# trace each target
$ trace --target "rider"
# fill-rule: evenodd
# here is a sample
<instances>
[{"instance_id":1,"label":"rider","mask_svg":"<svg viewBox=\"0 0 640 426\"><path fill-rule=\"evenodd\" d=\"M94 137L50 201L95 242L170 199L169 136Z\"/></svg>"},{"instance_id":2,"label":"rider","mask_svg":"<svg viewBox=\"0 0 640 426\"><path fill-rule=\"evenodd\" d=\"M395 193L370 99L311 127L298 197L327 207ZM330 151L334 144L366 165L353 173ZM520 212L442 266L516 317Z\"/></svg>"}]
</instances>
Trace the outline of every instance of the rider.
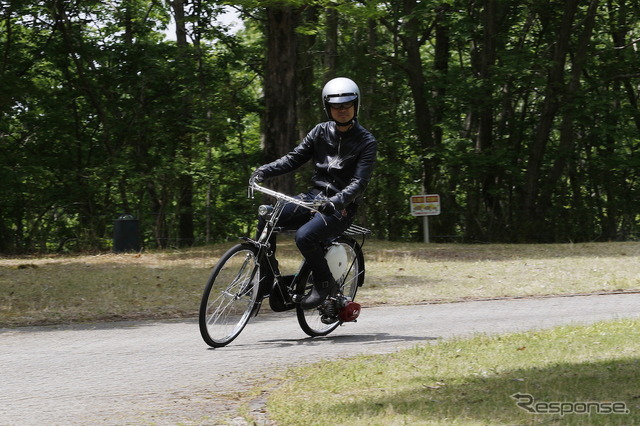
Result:
<instances>
[{"instance_id":1,"label":"rider","mask_svg":"<svg viewBox=\"0 0 640 426\"><path fill-rule=\"evenodd\" d=\"M306 309L314 308L323 303L327 296L336 292L337 286L324 256L322 242L340 235L352 223L358 207L363 202L363 194L371 178L376 157L377 143L371 133L360 125L357 119L361 101L360 91L356 83L347 78L340 77L328 81L322 91L322 100L326 114L330 121L317 124L293 150L279 159L258 168L252 175L250 181L259 183L265 179L287 173L297 169L309 160L314 162L313 186L307 192L296 197L308 201L320 198L325 201L318 210L323 214L315 214L309 210L290 204L286 206L278 222L278 226L297 229L294 241L310 267L314 277L314 288L301 302L301 306ZM266 222L261 217L258 227L258 236ZM275 251L275 235L270 242Z\"/></svg>"}]
</instances>

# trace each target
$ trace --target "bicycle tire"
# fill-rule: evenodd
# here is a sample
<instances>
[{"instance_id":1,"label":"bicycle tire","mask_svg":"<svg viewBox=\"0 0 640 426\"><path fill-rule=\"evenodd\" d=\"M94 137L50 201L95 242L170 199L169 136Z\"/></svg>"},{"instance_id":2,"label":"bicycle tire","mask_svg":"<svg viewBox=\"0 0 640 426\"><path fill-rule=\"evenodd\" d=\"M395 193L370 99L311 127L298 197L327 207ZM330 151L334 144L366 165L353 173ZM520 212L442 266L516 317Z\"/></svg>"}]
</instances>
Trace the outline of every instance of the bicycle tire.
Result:
<instances>
[{"instance_id":1,"label":"bicycle tire","mask_svg":"<svg viewBox=\"0 0 640 426\"><path fill-rule=\"evenodd\" d=\"M342 244L347 251L348 263L350 266L345 275L337 280L339 286L342 293L353 301L355 298L358 288L362 286L364 282L365 266L363 253L359 243L351 237L345 236L339 236L332 244ZM298 321L301 328L306 334L312 337L325 336L335 330L343 322L339 320L329 324L326 324L321 321L321 315L318 308L304 309L299 305L296 307ZM305 286L305 295L311 291L313 284L313 277L311 272L307 271L304 275L300 277Z\"/></svg>"},{"instance_id":2,"label":"bicycle tire","mask_svg":"<svg viewBox=\"0 0 640 426\"><path fill-rule=\"evenodd\" d=\"M215 348L226 346L240 334L259 305L259 268L257 262L257 248L249 244L237 244L228 250L221 258L213 269L202 296L199 313L199 326L203 340L210 346Z\"/></svg>"}]
</instances>

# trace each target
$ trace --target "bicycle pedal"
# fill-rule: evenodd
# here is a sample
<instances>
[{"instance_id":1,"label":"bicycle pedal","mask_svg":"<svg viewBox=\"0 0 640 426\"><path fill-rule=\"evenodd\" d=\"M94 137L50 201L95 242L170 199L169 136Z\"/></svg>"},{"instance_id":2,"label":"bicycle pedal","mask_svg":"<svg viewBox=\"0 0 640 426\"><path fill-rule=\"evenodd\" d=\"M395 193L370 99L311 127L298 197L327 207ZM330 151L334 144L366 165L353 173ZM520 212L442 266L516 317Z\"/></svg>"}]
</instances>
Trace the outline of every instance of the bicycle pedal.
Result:
<instances>
[{"instance_id":1,"label":"bicycle pedal","mask_svg":"<svg viewBox=\"0 0 640 426\"><path fill-rule=\"evenodd\" d=\"M303 300L304 296L305 295L297 294L293 294L291 297L292 302L295 303L299 303Z\"/></svg>"},{"instance_id":2,"label":"bicycle pedal","mask_svg":"<svg viewBox=\"0 0 640 426\"><path fill-rule=\"evenodd\" d=\"M323 316L321 318L321 322L324 324L328 324L326 325L332 324L338 321L340 319L337 317Z\"/></svg>"}]
</instances>

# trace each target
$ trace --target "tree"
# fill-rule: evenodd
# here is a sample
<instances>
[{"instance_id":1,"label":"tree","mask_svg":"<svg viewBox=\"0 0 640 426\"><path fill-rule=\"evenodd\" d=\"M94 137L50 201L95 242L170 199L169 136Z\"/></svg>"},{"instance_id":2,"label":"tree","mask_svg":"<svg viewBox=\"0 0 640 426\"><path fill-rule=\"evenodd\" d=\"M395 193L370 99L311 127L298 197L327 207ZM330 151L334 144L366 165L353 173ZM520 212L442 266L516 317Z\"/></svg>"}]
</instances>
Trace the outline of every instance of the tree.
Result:
<instances>
[{"instance_id":1,"label":"tree","mask_svg":"<svg viewBox=\"0 0 640 426\"><path fill-rule=\"evenodd\" d=\"M264 162L270 162L288 153L293 146L298 136L297 127L297 83L298 49L296 29L300 20L301 11L297 7L274 5L266 8L266 51L264 79L265 106L264 127ZM294 179L287 175L274 178L273 188L278 191L286 193L294 193Z\"/></svg>"},{"instance_id":2,"label":"tree","mask_svg":"<svg viewBox=\"0 0 640 426\"><path fill-rule=\"evenodd\" d=\"M139 218L146 246L168 247L223 240L232 235L254 232L253 201L244 199L246 180L256 166L286 154L323 115L318 92L328 79L341 75L353 77L362 89L361 121L379 140L379 163L358 220L373 228L380 239L421 239L420 223L408 214L407 197L421 191L441 193L444 212L431 221L433 240L543 242L635 239L640 233L640 172L638 87L640 59L635 53L640 26L640 4L627 0L512 3L493 0L444 0L437 2L367 0L358 2L242 0L238 2L119 0L114 2L21 0L0 5L0 253L109 249L113 220L125 211ZM244 28L233 34L216 18L229 6L242 15ZM278 180L279 189L289 193L306 184L308 170ZM164 38L170 20L176 21L175 38Z\"/></svg>"}]
</instances>

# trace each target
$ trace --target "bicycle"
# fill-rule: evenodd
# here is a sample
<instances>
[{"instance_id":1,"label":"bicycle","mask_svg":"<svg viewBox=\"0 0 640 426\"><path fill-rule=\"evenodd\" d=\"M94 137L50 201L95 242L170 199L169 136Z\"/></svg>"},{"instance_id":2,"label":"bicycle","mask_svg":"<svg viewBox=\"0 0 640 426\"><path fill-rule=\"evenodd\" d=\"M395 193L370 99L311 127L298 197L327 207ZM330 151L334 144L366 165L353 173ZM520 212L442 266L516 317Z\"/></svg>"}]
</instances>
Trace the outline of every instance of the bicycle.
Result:
<instances>
[{"instance_id":1,"label":"bicycle","mask_svg":"<svg viewBox=\"0 0 640 426\"><path fill-rule=\"evenodd\" d=\"M285 205L292 203L320 214L317 209L322 201L303 201L253 183L249 187L249 196L253 199L253 192L257 191L276 198L275 205L261 205L257 213L266 219L266 225L257 240L241 237L245 241L231 247L220 259L212 271L204 290L199 311L199 326L203 340L210 346L216 348L228 345L240 334L250 319L258 314L263 301L268 298L271 310L278 312L295 309L299 325L306 334L312 337L328 335L344 322L355 322L360 312L360 305L354 301L358 288L364 284L365 266L362 249L366 236L370 235L370 230L354 224L333 240L324 242L325 255L332 273L339 287L336 295L330 296L319 308L303 309L298 303L312 290L314 276L304 260L295 275L281 275L276 257L268 243L270 235L284 231L276 225ZM274 278L273 283L267 282L260 275L261 265L269 268Z\"/></svg>"}]
</instances>

